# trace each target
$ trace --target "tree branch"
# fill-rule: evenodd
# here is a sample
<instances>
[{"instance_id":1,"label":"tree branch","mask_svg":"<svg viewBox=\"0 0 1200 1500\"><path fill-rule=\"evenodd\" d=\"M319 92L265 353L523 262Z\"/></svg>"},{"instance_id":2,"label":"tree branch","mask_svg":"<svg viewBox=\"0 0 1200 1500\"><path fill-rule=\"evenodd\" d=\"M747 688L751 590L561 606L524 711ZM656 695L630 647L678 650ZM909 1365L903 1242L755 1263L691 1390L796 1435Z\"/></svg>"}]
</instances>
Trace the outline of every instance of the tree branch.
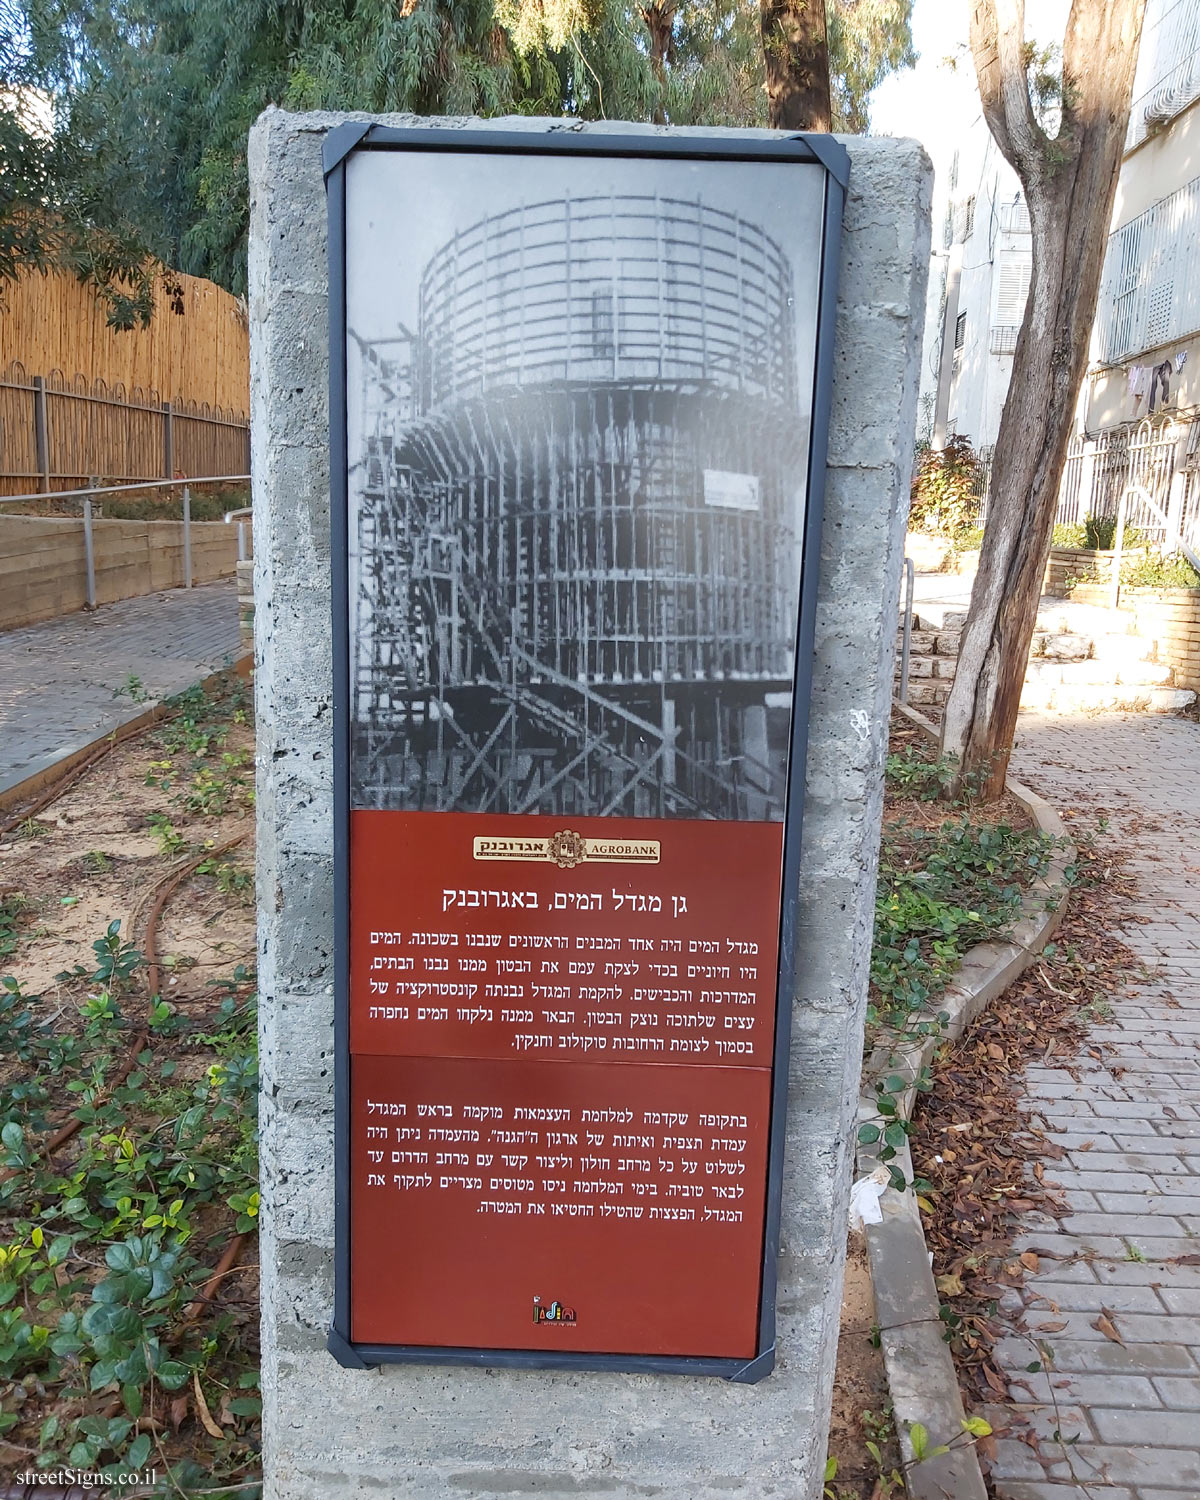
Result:
<instances>
[{"instance_id":1,"label":"tree branch","mask_svg":"<svg viewBox=\"0 0 1200 1500\"><path fill-rule=\"evenodd\" d=\"M970 24L970 43L975 62L985 119L998 145L1028 191L1031 182L1040 181L1045 172L1047 140L1034 115L1028 87L1024 31L1024 0L973 0Z\"/></svg>"},{"instance_id":2,"label":"tree branch","mask_svg":"<svg viewBox=\"0 0 1200 1500\"><path fill-rule=\"evenodd\" d=\"M1062 136L1073 130L1081 98L1088 97L1093 116L1100 109L1110 109L1119 100L1125 109L1124 71L1135 66L1144 11L1144 0L1073 0L1064 36L1062 76Z\"/></svg>"}]
</instances>

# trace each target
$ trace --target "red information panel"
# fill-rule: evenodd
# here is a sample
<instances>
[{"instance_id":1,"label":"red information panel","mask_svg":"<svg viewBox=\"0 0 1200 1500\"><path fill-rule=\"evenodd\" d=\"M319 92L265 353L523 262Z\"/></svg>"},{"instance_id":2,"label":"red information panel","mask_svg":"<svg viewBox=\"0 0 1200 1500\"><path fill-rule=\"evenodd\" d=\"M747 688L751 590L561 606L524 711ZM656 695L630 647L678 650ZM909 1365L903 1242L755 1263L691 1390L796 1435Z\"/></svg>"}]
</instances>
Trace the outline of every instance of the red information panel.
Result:
<instances>
[{"instance_id":1,"label":"red information panel","mask_svg":"<svg viewBox=\"0 0 1200 1500\"><path fill-rule=\"evenodd\" d=\"M757 1352L771 1087L782 824L353 812L351 850L352 1339L359 1343L751 1358Z\"/></svg>"}]
</instances>

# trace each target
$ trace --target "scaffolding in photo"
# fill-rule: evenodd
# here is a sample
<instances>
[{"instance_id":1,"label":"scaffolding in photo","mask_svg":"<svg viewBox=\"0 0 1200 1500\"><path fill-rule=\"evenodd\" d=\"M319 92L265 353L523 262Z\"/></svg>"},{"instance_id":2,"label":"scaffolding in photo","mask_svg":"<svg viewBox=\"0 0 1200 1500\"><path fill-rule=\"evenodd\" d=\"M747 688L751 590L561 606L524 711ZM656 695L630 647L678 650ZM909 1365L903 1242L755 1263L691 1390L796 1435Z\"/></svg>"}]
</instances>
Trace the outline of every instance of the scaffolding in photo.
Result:
<instances>
[{"instance_id":1,"label":"scaffolding in photo","mask_svg":"<svg viewBox=\"0 0 1200 1500\"><path fill-rule=\"evenodd\" d=\"M696 199L607 195L557 198L486 217L462 230L431 256L421 276L418 328L386 341L351 335L359 354L362 449L355 457L351 618L353 799L356 807L599 815L781 819L784 806L808 424L799 412L791 263L761 226Z\"/></svg>"}]
</instances>

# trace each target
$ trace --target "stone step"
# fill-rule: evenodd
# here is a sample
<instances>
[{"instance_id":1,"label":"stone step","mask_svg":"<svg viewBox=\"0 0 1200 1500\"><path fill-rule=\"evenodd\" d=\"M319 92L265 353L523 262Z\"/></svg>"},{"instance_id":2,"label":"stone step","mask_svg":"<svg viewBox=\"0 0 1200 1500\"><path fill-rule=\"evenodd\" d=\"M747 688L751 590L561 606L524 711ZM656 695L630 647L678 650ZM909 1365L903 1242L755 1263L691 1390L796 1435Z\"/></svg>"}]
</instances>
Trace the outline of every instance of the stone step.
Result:
<instances>
[{"instance_id":1,"label":"stone step","mask_svg":"<svg viewBox=\"0 0 1200 1500\"><path fill-rule=\"evenodd\" d=\"M923 655L909 657L909 680L920 678L925 679L935 678L948 680L952 679L955 673L956 662L954 658ZM898 653L895 660L894 676L900 678L902 660Z\"/></svg>"},{"instance_id":2,"label":"stone step","mask_svg":"<svg viewBox=\"0 0 1200 1500\"><path fill-rule=\"evenodd\" d=\"M1095 635L1093 640L1092 659L1126 665L1135 662L1153 662L1157 660L1157 643L1145 637L1129 634L1106 633Z\"/></svg>"},{"instance_id":3,"label":"stone step","mask_svg":"<svg viewBox=\"0 0 1200 1500\"><path fill-rule=\"evenodd\" d=\"M923 605L919 611L913 611L914 630L918 629L938 633L943 631L950 632L960 632L966 622L967 611L948 607ZM900 624L902 629L903 619L901 615Z\"/></svg>"},{"instance_id":4,"label":"stone step","mask_svg":"<svg viewBox=\"0 0 1200 1500\"><path fill-rule=\"evenodd\" d=\"M1021 707L1072 713L1095 711L1145 712L1170 714L1184 711L1196 701L1196 692L1167 686L1095 684L1060 684L1032 683L1027 679L1021 698Z\"/></svg>"},{"instance_id":5,"label":"stone step","mask_svg":"<svg viewBox=\"0 0 1200 1500\"><path fill-rule=\"evenodd\" d=\"M959 650L960 632L914 630L910 637L910 655L957 657ZM903 630L897 633L897 651L903 650Z\"/></svg>"},{"instance_id":6,"label":"stone step","mask_svg":"<svg viewBox=\"0 0 1200 1500\"><path fill-rule=\"evenodd\" d=\"M945 680L929 679L909 680L908 702L915 707L931 706L944 704L949 694L951 683Z\"/></svg>"},{"instance_id":7,"label":"stone step","mask_svg":"<svg viewBox=\"0 0 1200 1500\"><path fill-rule=\"evenodd\" d=\"M1084 661L1091 657L1093 644L1091 636L1073 632L1035 632L1031 644L1031 658L1045 658L1057 661Z\"/></svg>"},{"instance_id":8,"label":"stone step","mask_svg":"<svg viewBox=\"0 0 1200 1500\"><path fill-rule=\"evenodd\" d=\"M1108 686L1173 686L1173 671L1169 666L1138 661L1122 665L1093 660L1070 662L1036 660L1029 663L1025 680L1026 684Z\"/></svg>"}]
</instances>

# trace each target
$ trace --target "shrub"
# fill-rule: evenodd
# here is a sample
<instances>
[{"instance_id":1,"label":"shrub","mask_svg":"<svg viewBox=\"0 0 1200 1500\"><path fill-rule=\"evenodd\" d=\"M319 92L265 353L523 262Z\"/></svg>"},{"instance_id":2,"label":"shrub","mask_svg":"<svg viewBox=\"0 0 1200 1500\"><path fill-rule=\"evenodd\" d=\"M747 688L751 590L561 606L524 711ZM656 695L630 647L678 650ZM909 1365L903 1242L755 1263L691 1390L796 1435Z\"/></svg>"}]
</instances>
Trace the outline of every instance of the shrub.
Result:
<instances>
[{"instance_id":1,"label":"shrub","mask_svg":"<svg viewBox=\"0 0 1200 1500\"><path fill-rule=\"evenodd\" d=\"M982 477L981 465L967 436L955 436L940 450L927 446L919 448L910 494L910 525L913 529L940 536L956 537L977 525L979 506L977 491Z\"/></svg>"},{"instance_id":2,"label":"shrub","mask_svg":"<svg viewBox=\"0 0 1200 1500\"><path fill-rule=\"evenodd\" d=\"M1101 551L1113 550L1116 540L1117 520L1116 516L1097 516L1089 514L1084 519L1082 526L1084 541L1079 544L1088 548ZM1122 549L1144 544L1145 539L1136 528L1126 525L1122 539Z\"/></svg>"},{"instance_id":3,"label":"shrub","mask_svg":"<svg viewBox=\"0 0 1200 1500\"><path fill-rule=\"evenodd\" d=\"M1157 588L1200 588L1200 574L1183 556L1165 557L1147 546L1139 553L1122 562L1122 583L1129 586Z\"/></svg>"}]
</instances>

